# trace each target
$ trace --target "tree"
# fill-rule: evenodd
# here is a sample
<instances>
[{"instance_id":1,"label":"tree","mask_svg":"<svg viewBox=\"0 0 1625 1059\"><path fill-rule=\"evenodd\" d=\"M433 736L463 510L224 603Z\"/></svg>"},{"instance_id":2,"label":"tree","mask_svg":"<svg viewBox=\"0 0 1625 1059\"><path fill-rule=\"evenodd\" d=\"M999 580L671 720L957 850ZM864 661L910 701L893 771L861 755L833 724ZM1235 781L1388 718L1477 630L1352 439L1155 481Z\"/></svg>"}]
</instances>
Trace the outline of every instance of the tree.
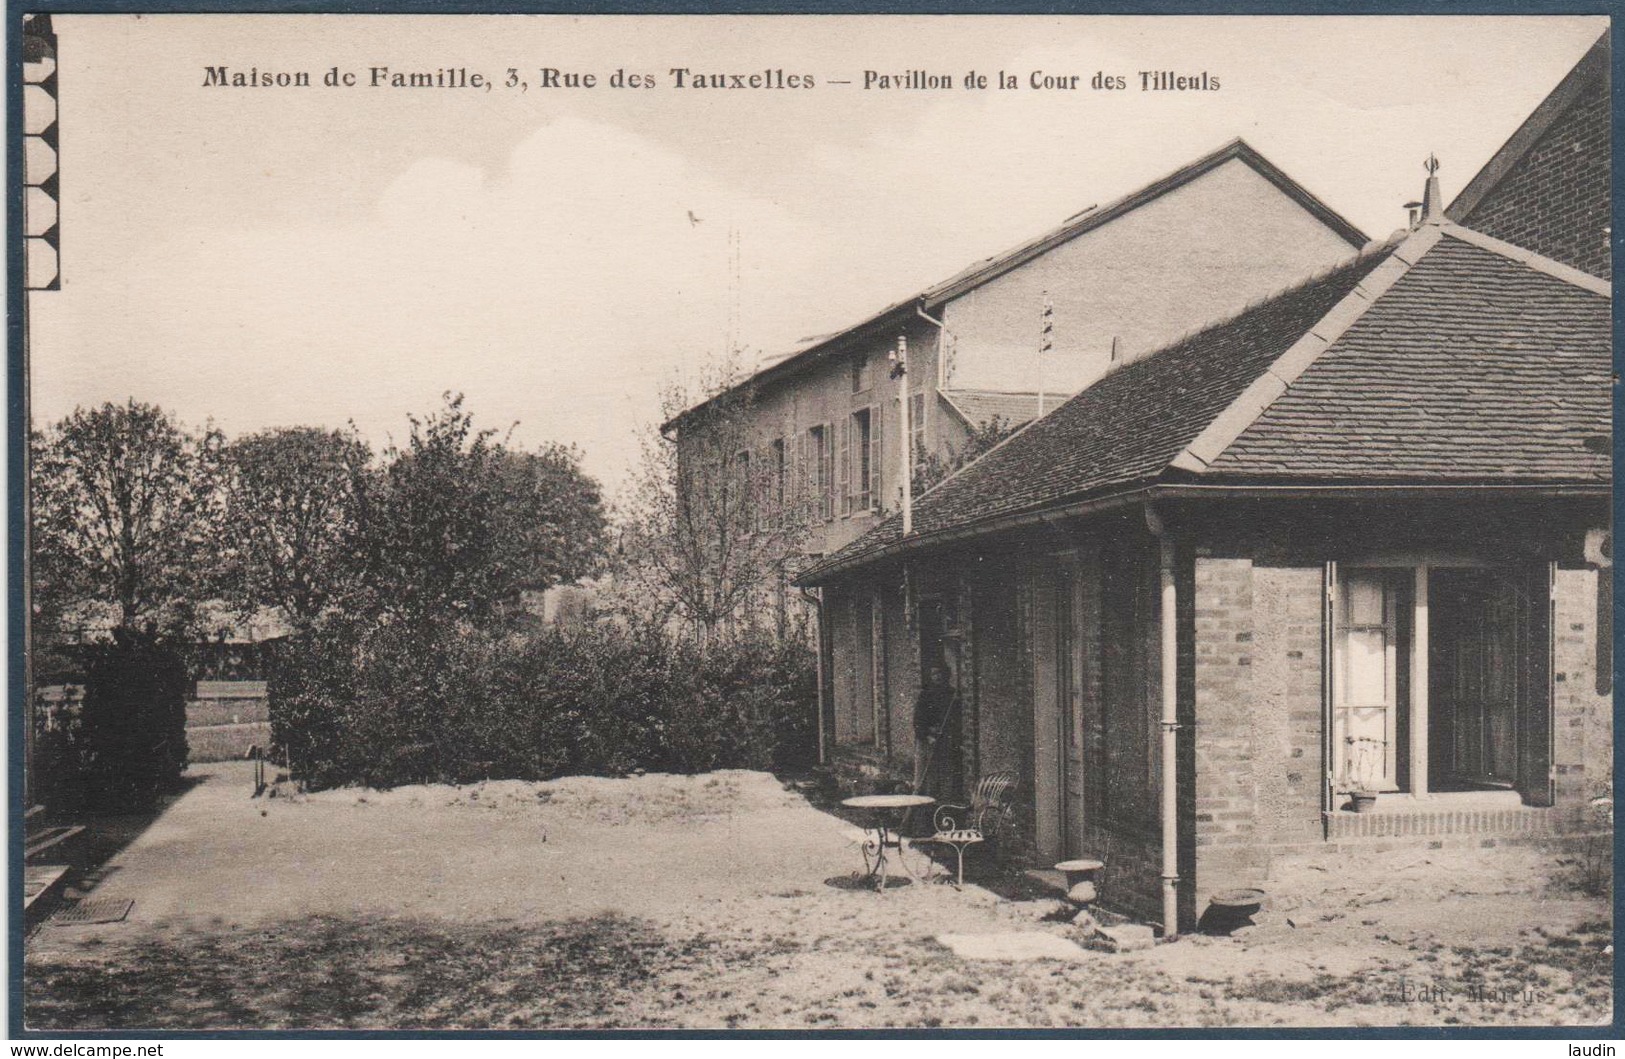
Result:
<instances>
[{"instance_id":1,"label":"tree","mask_svg":"<svg viewBox=\"0 0 1625 1059\"><path fill-rule=\"evenodd\" d=\"M582 453L572 446L548 444L534 453L502 448L492 466L498 481L497 561L507 580L509 593L522 588L542 590L589 576L601 568L608 548L608 523L599 484L581 469Z\"/></svg>"},{"instance_id":2,"label":"tree","mask_svg":"<svg viewBox=\"0 0 1625 1059\"><path fill-rule=\"evenodd\" d=\"M489 429L477 430L460 394L446 394L444 409L425 418L410 417L411 432L405 449L386 449L384 468L371 478L360 503L368 593L377 610L423 621L448 618L482 620L525 587L543 587L589 571L602 559L605 521L597 484L581 471L577 452L553 446L535 454L508 450Z\"/></svg>"},{"instance_id":3,"label":"tree","mask_svg":"<svg viewBox=\"0 0 1625 1059\"><path fill-rule=\"evenodd\" d=\"M1016 427L1000 416L996 415L973 427L964 445L944 455L935 452L917 453L912 476L912 493L917 497L988 451L1013 433Z\"/></svg>"},{"instance_id":4,"label":"tree","mask_svg":"<svg viewBox=\"0 0 1625 1059\"><path fill-rule=\"evenodd\" d=\"M372 451L354 434L298 427L263 431L234 440L224 451L225 521L222 541L221 586L224 596L247 614L264 607L278 607L294 626L304 628L331 605L351 594L359 580L359 506Z\"/></svg>"},{"instance_id":5,"label":"tree","mask_svg":"<svg viewBox=\"0 0 1625 1059\"><path fill-rule=\"evenodd\" d=\"M126 629L173 621L198 598L205 561L219 523L218 458L223 439L217 430L189 433L160 408L131 400L122 405L108 403L91 410L80 409L33 437L33 558L40 615L60 614L67 608L90 602L111 605L117 626Z\"/></svg>"},{"instance_id":6,"label":"tree","mask_svg":"<svg viewBox=\"0 0 1625 1059\"><path fill-rule=\"evenodd\" d=\"M688 623L703 639L761 622L768 611L781 615L788 567L799 554L808 521L802 474L794 465L794 455L753 430L754 388L735 384L742 374L730 360L716 370L699 403L681 388L669 388L662 400L662 418L673 426L670 434L652 430L644 440L642 465L622 537L623 577L651 620L659 622L674 616Z\"/></svg>"}]
</instances>

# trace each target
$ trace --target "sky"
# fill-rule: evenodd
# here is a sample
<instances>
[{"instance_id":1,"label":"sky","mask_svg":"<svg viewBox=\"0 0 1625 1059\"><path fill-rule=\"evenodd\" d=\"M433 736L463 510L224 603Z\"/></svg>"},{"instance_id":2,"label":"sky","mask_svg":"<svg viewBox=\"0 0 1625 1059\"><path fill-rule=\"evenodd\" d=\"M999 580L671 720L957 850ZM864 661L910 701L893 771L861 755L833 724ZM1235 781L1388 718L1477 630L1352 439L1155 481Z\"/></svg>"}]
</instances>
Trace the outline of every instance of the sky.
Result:
<instances>
[{"instance_id":1,"label":"sky","mask_svg":"<svg viewBox=\"0 0 1625 1059\"><path fill-rule=\"evenodd\" d=\"M1448 202L1608 26L1597 17L789 17L232 15L58 15L62 290L31 295L32 416L42 426L81 406L133 397L234 435L281 425L356 426L376 449L405 437L408 414L433 411L444 391L462 391L479 424L509 431L513 444L574 443L613 497L622 495L667 385L693 385L729 346L771 359L809 335L833 332L1093 205L1119 197L1239 135L1373 238L1399 228L1435 153ZM775 70L815 79L813 89L676 89L669 70L732 74ZM399 72L464 68L495 83L491 89L369 87L370 67ZM310 73L309 88L206 87L208 68ZM1216 76L1217 92L1140 92L1140 70ZM864 72L947 74L951 90L864 90ZM598 77L593 88L542 88L546 68ZM1077 90L1030 88L1032 72L1080 76ZM655 89L610 87L615 71L654 76ZM1123 92L1088 88L1097 72L1125 76ZM356 87L322 85L331 68L356 74ZM958 87L971 71L990 78L985 91ZM998 70L1016 75L1020 89L993 88Z\"/></svg>"}]
</instances>

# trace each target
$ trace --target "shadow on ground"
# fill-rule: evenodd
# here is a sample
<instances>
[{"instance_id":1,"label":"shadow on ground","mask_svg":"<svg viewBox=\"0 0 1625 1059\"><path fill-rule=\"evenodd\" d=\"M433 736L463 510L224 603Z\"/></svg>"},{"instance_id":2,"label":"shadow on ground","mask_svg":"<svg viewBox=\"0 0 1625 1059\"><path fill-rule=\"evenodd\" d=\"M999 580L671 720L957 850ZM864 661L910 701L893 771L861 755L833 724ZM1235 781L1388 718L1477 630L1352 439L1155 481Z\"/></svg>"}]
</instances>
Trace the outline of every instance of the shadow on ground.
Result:
<instances>
[{"instance_id":1,"label":"shadow on ground","mask_svg":"<svg viewBox=\"0 0 1625 1059\"><path fill-rule=\"evenodd\" d=\"M184 775L174 791L160 797L155 808L148 812L125 814L85 815L68 818L47 817L38 823L30 822L29 828L79 824L84 830L61 845L43 851L28 862L67 865L68 871L51 895L41 899L28 909L25 918L25 933L31 934L67 900L75 900L89 895L114 876L119 868L109 863L142 835L186 794L204 783L225 781L220 776Z\"/></svg>"},{"instance_id":2,"label":"shadow on ground","mask_svg":"<svg viewBox=\"0 0 1625 1059\"><path fill-rule=\"evenodd\" d=\"M723 943L703 937L673 942L641 920L609 915L538 926L498 925L471 929L468 925L365 917L332 917L221 932L190 931L111 947L100 959L30 964L24 985L25 1024L32 1030L392 1028L399 1029L472 1027L514 1029L538 1027L671 1025L657 1002L636 1002L664 976L721 964L729 954Z\"/></svg>"}]
</instances>

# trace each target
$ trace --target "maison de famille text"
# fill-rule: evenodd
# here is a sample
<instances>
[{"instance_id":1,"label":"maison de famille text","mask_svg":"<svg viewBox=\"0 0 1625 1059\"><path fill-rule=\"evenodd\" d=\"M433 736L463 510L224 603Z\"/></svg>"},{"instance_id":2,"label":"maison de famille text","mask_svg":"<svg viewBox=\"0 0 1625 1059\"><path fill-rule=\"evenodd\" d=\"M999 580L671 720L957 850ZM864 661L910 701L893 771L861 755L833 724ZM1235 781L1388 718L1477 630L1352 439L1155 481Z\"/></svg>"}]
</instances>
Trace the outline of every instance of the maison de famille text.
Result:
<instances>
[{"instance_id":1,"label":"maison de famille text","mask_svg":"<svg viewBox=\"0 0 1625 1059\"><path fill-rule=\"evenodd\" d=\"M877 91L1010 90L1065 91L1215 91L1221 87L1220 79L1207 71L1146 70L1123 75L1098 71L1086 74L1033 70L1018 73L969 71L962 75L919 69L882 71L862 70L861 76L836 79L772 68L746 72L723 72L671 66L664 75L618 68L611 72L594 72L545 67L528 70L510 67L497 79L466 67L404 70L383 65L351 70L334 66L324 72L268 70L253 66L205 65L201 87L254 88L423 88L528 91L532 86L540 90L635 89L808 90L823 84Z\"/></svg>"}]
</instances>

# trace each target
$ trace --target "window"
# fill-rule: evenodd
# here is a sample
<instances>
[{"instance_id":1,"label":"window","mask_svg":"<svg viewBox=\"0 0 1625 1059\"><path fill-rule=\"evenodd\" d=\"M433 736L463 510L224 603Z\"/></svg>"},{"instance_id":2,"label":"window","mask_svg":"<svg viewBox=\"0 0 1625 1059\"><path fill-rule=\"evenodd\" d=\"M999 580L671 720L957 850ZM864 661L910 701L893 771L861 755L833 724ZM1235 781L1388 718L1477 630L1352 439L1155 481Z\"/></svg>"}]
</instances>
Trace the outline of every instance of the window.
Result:
<instances>
[{"instance_id":1,"label":"window","mask_svg":"<svg viewBox=\"0 0 1625 1059\"><path fill-rule=\"evenodd\" d=\"M1516 790L1530 805L1550 805L1549 577L1547 565L1410 565L1346 567L1334 563L1330 616L1333 632L1332 682L1329 720L1333 791L1407 792L1418 797L1442 792Z\"/></svg>"},{"instance_id":2,"label":"window","mask_svg":"<svg viewBox=\"0 0 1625 1059\"><path fill-rule=\"evenodd\" d=\"M736 513L739 527L747 532L755 526L756 508L752 494L751 458L748 450L741 450L734 455L733 472L729 477L728 486L732 493L732 510Z\"/></svg>"},{"instance_id":3,"label":"window","mask_svg":"<svg viewBox=\"0 0 1625 1059\"><path fill-rule=\"evenodd\" d=\"M848 417L840 420L838 435L838 446L835 463L837 476L836 493L839 499L841 517L846 517L852 513L851 455L852 418Z\"/></svg>"},{"instance_id":4,"label":"window","mask_svg":"<svg viewBox=\"0 0 1625 1059\"><path fill-rule=\"evenodd\" d=\"M810 512L813 517L824 520L834 517L833 469L833 459L830 427L826 424L811 427L807 433L807 468Z\"/></svg>"},{"instance_id":5,"label":"window","mask_svg":"<svg viewBox=\"0 0 1625 1059\"><path fill-rule=\"evenodd\" d=\"M850 367L851 387L851 392L855 394L867 391L872 385L871 367L867 355L859 354L853 357Z\"/></svg>"},{"instance_id":6,"label":"window","mask_svg":"<svg viewBox=\"0 0 1625 1059\"><path fill-rule=\"evenodd\" d=\"M769 457L772 476L771 487L771 524L775 529L785 525L785 516L787 496L788 467L786 460L786 439L778 438L771 443Z\"/></svg>"},{"instance_id":7,"label":"window","mask_svg":"<svg viewBox=\"0 0 1625 1059\"><path fill-rule=\"evenodd\" d=\"M1400 598L1405 587L1396 571L1349 570L1344 577L1336 614L1339 635L1335 657L1333 737L1334 766L1340 780L1347 788L1373 791L1398 790L1399 700L1401 693L1399 623Z\"/></svg>"},{"instance_id":8,"label":"window","mask_svg":"<svg viewBox=\"0 0 1625 1059\"><path fill-rule=\"evenodd\" d=\"M853 511L867 511L872 507L875 463L872 447L872 423L871 410L866 408L852 413L849 423L849 433L848 456L850 463L847 473L849 496L848 510Z\"/></svg>"}]
</instances>

